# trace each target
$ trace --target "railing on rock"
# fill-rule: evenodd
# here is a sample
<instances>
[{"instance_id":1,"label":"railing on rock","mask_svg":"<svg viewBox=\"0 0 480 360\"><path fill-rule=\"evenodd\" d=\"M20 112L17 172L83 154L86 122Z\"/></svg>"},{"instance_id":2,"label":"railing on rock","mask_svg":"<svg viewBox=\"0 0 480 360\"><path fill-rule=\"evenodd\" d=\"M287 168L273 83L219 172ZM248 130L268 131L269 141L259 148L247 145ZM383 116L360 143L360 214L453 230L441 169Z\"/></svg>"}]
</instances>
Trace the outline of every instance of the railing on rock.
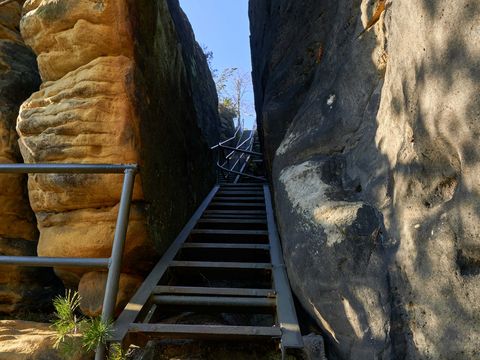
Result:
<instances>
[{"instance_id":1,"label":"railing on rock","mask_svg":"<svg viewBox=\"0 0 480 360\"><path fill-rule=\"evenodd\" d=\"M55 257L21 256L0 256L0 265L12 265L34 267L67 267L106 268L108 273L101 319L106 322L113 320L114 311L118 292L121 266L129 218L130 209L135 177L138 172L138 166L134 164L121 165L87 164L0 164L0 173L19 174L45 173L52 174L119 174L124 173L124 177L111 255L109 258L77 258ZM95 360L103 360L105 356L105 346L99 346L96 351Z\"/></svg>"}]
</instances>

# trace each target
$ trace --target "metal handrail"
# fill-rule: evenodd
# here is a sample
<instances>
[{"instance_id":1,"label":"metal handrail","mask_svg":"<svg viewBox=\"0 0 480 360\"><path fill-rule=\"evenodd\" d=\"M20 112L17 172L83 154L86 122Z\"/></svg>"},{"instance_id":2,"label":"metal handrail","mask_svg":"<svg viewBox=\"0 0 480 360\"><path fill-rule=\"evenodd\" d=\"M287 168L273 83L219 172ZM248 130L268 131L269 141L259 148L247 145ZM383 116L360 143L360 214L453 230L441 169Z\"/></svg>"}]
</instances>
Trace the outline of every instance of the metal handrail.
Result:
<instances>
[{"instance_id":1,"label":"metal handrail","mask_svg":"<svg viewBox=\"0 0 480 360\"><path fill-rule=\"evenodd\" d=\"M246 139L241 144L237 146L237 149L239 149L246 143L248 143L246 150L249 151L252 149L253 145L254 134L253 131L251 131L250 136ZM242 160L245 155L245 153L241 152L233 166L230 169L230 170L234 170L239 162ZM247 163L243 164L242 169L244 169L246 165L246 164ZM238 180L234 181L235 182Z\"/></svg>"},{"instance_id":2,"label":"metal handrail","mask_svg":"<svg viewBox=\"0 0 480 360\"><path fill-rule=\"evenodd\" d=\"M63 173L86 174L119 174L124 173L124 178L120 200L111 255L109 258L64 258L29 256L0 256L0 265L16 265L32 267L54 267L58 266L107 268L107 277L101 319L106 322L113 320L115 306L117 298L122 260L124 250L135 177L139 170L136 164L117 165L101 164L0 164L0 173L21 173L25 174L36 173L52 173L59 174ZM105 348L102 344L96 349L95 360L101 360L105 359Z\"/></svg>"},{"instance_id":3,"label":"metal handrail","mask_svg":"<svg viewBox=\"0 0 480 360\"><path fill-rule=\"evenodd\" d=\"M240 136L238 136L238 140L236 145L234 148L238 147L239 143L243 137L244 129L239 123L238 125L235 132L233 136L229 138L210 148L212 150L214 150L218 148L221 148L227 143L236 139L239 132L241 131ZM222 149L223 157L225 160L221 166L220 163L220 152L218 152L217 161L217 166L220 168L224 167L225 165L229 163L230 158L232 157L235 152L233 151L226 155L225 154Z\"/></svg>"},{"instance_id":4,"label":"metal handrail","mask_svg":"<svg viewBox=\"0 0 480 360\"><path fill-rule=\"evenodd\" d=\"M251 156L250 154L241 153L239 160L245 156L246 156L245 161L244 161L242 166L240 169L240 173L244 173L247 166L250 160ZM253 149L254 137L254 130L252 130L250 143L247 149L251 151ZM241 175L239 174L237 174L236 179L235 177L234 183L237 183L240 179Z\"/></svg>"},{"instance_id":5,"label":"metal handrail","mask_svg":"<svg viewBox=\"0 0 480 360\"><path fill-rule=\"evenodd\" d=\"M242 140L245 129L240 127L237 128L241 130L239 137L238 135L238 140L234 148L237 148L242 145L240 145L240 141ZM233 151L232 151L225 156L225 162L222 164L224 165L228 163L229 161L233 156L235 152ZM223 148L223 146L227 146L223 144L225 143L220 143L218 147Z\"/></svg>"},{"instance_id":6,"label":"metal handrail","mask_svg":"<svg viewBox=\"0 0 480 360\"><path fill-rule=\"evenodd\" d=\"M242 142L243 135L245 131L243 128L242 131L237 143L235 147L231 149L238 149L242 147L251 137L248 138L243 141ZM226 159L222 165L223 166L224 166L229 163L229 161L233 156L235 154L235 150L234 150L229 153L229 154L225 156L225 160ZM225 146L227 145L219 144L219 147L223 149L225 149Z\"/></svg>"},{"instance_id":7,"label":"metal handrail","mask_svg":"<svg viewBox=\"0 0 480 360\"><path fill-rule=\"evenodd\" d=\"M243 128L240 126L238 126L233 136L227 139L212 147L211 146L211 150L212 150L220 146L221 145L223 145L230 141L235 140L241 128L243 133Z\"/></svg>"},{"instance_id":8,"label":"metal handrail","mask_svg":"<svg viewBox=\"0 0 480 360\"><path fill-rule=\"evenodd\" d=\"M252 134L251 132L249 137L243 141L242 142L243 135L245 131L242 128L242 132L240 137L235 147L236 148L230 147L233 150L227 155L223 157L225 157L225 161L221 164L220 163L220 157L218 157L217 166L221 169L223 170L227 164L229 165L230 159L232 159L234 154L236 154L236 150L241 148L247 142L252 138ZM238 157L236 162L229 168L231 169L226 169L227 173L231 173L236 167L240 159L243 158L243 153L242 155ZM220 144L220 149L225 149L226 145ZM224 174L223 174L226 179L229 176Z\"/></svg>"},{"instance_id":9,"label":"metal handrail","mask_svg":"<svg viewBox=\"0 0 480 360\"><path fill-rule=\"evenodd\" d=\"M221 171L222 176L229 177L224 175L224 173L229 173L237 175L235 176L234 183L238 182L241 176L252 178L261 181L265 181L265 178L244 173L251 156L262 156L262 153L252 151L254 139L255 130L251 130L250 136L242 141L244 129L235 147L227 145L223 141L210 149L218 149L217 166ZM240 154L232 166L229 165L230 160L235 153L240 153ZM243 160L244 160L238 172L236 169L238 165ZM221 164L221 159L220 152L222 152L224 161ZM224 150L231 150L226 156ZM236 131L237 134L240 127ZM247 145L245 149L245 144Z\"/></svg>"},{"instance_id":10,"label":"metal handrail","mask_svg":"<svg viewBox=\"0 0 480 360\"><path fill-rule=\"evenodd\" d=\"M234 148L238 148L243 145L243 141L242 143L240 143L243 137L243 135L245 131L245 129L239 125L237 129L237 132L240 128L241 132L239 136L238 135L238 140ZM225 166L233 156L235 153L235 151L232 151L225 156L225 161L223 164L223 166ZM225 144L225 142L223 142L219 144L220 149L221 148L223 148L223 146L227 146Z\"/></svg>"},{"instance_id":11,"label":"metal handrail","mask_svg":"<svg viewBox=\"0 0 480 360\"><path fill-rule=\"evenodd\" d=\"M255 156L263 156L263 154L261 153L256 152L248 150L234 148L232 147L222 145L222 146L219 147L225 149L230 149L234 151L239 152L246 153Z\"/></svg>"}]
</instances>

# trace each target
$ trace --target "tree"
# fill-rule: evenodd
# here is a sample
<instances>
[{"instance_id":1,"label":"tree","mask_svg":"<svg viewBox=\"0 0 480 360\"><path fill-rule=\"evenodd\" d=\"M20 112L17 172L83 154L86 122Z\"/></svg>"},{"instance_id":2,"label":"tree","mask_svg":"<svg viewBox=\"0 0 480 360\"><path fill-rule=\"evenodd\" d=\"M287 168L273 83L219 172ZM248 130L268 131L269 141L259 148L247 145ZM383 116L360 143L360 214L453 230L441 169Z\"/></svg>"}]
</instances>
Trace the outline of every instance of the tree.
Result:
<instances>
[{"instance_id":1,"label":"tree","mask_svg":"<svg viewBox=\"0 0 480 360\"><path fill-rule=\"evenodd\" d=\"M246 96L250 90L251 84L250 74L240 71L238 68L225 68L219 75L214 77L220 104L221 104L226 108L231 110L235 113L237 120L237 125L243 124L243 116L249 114L253 107L246 99Z\"/></svg>"},{"instance_id":2,"label":"tree","mask_svg":"<svg viewBox=\"0 0 480 360\"><path fill-rule=\"evenodd\" d=\"M242 116L249 112L251 108L250 104L245 101L245 96L249 91L251 87L251 79L250 74L236 70L233 75L232 83L233 87L233 103L234 103L238 120L238 125L242 124L242 126L244 125Z\"/></svg>"},{"instance_id":3,"label":"tree","mask_svg":"<svg viewBox=\"0 0 480 360\"><path fill-rule=\"evenodd\" d=\"M219 74L218 70L213 67L213 52L209 50L207 46L202 46L213 78L215 82L220 104L235 113L237 120L237 125L243 125L243 116L250 114L254 106L247 101L246 100L246 95L250 92L251 84L251 78L249 73L243 72L238 68L234 67L225 68Z\"/></svg>"},{"instance_id":4,"label":"tree","mask_svg":"<svg viewBox=\"0 0 480 360\"><path fill-rule=\"evenodd\" d=\"M202 50L206 58L206 59L208 66L213 78L215 78L215 77L218 72L218 70L213 67L213 51L209 50L207 46L206 45L202 45Z\"/></svg>"}]
</instances>

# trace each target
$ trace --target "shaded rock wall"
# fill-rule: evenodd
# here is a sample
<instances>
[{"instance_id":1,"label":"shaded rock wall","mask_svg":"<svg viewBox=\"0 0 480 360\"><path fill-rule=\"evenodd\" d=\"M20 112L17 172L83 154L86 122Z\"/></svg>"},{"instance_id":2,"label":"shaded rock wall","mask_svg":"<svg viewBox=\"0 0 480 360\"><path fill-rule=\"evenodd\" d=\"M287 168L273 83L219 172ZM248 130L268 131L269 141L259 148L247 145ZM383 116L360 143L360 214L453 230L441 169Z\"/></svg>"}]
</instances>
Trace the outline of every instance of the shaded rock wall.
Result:
<instances>
[{"instance_id":1,"label":"shaded rock wall","mask_svg":"<svg viewBox=\"0 0 480 360\"><path fill-rule=\"evenodd\" d=\"M211 189L215 181L213 158L208 148L209 144L218 143L219 125L217 107L218 99L205 56L196 43L193 32L177 1L160 0L156 1L140 0L130 2L130 20L134 29L136 70L134 75L136 104L140 119L140 130L142 142L141 156L144 176L142 177L143 187L148 206L149 230L159 251L163 252L176 236L196 208ZM204 94L203 98L198 94Z\"/></svg>"},{"instance_id":2,"label":"shaded rock wall","mask_svg":"<svg viewBox=\"0 0 480 360\"><path fill-rule=\"evenodd\" d=\"M15 123L19 106L31 93L37 89L40 83L34 54L24 44L19 33L19 24L21 12L21 7L17 2L13 2L0 8L0 163L13 163L22 162L17 142L18 137L15 131ZM36 254L38 235L32 210L29 205L26 190L26 176L21 175L4 174L0 176L0 254L17 256L24 255L32 256ZM10 313L33 303L39 308L43 302L40 298L44 297L49 291L44 286L49 277L47 271L7 266L1 266L0 271L0 313Z\"/></svg>"},{"instance_id":3,"label":"shaded rock wall","mask_svg":"<svg viewBox=\"0 0 480 360\"><path fill-rule=\"evenodd\" d=\"M207 60L201 47L196 41L193 30L187 18L179 4L179 0L168 0L167 3L171 18L175 27L175 32L180 49L179 50L182 56L186 75L186 79L182 80L189 84L191 100L194 106L195 114L203 135L207 140L210 147L218 143L220 132L220 128L218 120L218 100L216 86L210 71Z\"/></svg>"},{"instance_id":4,"label":"shaded rock wall","mask_svg":"<svg viewBox=\"0 0 480 360\"><path fill-rule=\"evenodd\" d=\"M470 1L343 1L331 2L279 0L250 1L254 82L257 111L274 189L278 221L290 278L295 292L304 306L323 329L328 338L330 357L334 359L472 359L478 357L480 270L478 157L479 103L479 7Z\"/></svg>"},{"instance_id":5,"label":"shaded rock wall","mask_svg":"<svg viewBox=\"0 0 480 360\"><path fill-rule=\"evenodd\" d=\"M90 163L139 163L141 167L134 192L121 280L123 286L119 300L120 305L129 299L158 256L154 249L160 252L169 244L214 182L213 167L208 156L207 138L217 139L218 113L204 113L195 106L192 93L200 81L201 72L194 80L187 71L181 49L184 44L178 35L169 9L165 1L147 2L67 0L55 1L30 0L25 3L21 26L23 38L36 54L43 83L41 89L30 96L21 107L17 125L20 147L25 162ZM29 179L29 194L40 232L38 252L42 256L65 256L104 257L110 254L123 176L111 175L31 175ZM57 273L68 286L79 286L83 310L90 314L98 313L101 307L102 289L106 279L103 273L88 270L56 269ZM196 53L189 57L190 63L201 69L206 63L205 58ZM215 93L205 98L206 108L217 108ZM191 42L184 46L189 49L196 44L189 32Z\"/></svg>"},{"instance_id":6,"label":"shaded rock wall","mask_svg":"<svg viewBox=\"0 0 480 360\"><path fill-rule=\"evenodd\" d=\"M220 126L220 130L221 140L225 140L231 138L235 133L235 125L234 120L236 116L235 112L221 104L219 106Z\"/></svg>"}]
</instances>

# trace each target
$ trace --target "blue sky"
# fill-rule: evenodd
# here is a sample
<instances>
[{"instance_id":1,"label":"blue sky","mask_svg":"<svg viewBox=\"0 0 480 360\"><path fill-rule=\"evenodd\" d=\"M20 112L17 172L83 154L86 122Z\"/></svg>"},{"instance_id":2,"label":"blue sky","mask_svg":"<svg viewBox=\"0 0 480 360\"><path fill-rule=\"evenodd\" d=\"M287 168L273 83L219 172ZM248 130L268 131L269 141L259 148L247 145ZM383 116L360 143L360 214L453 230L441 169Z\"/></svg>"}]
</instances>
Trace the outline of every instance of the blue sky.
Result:
<instances>
[{"instance_id":1,"label":"blue sky","mask_svg":"<svg viewBox=\"0 0 480 360\"><path fill-rule=\"evenodd\" d=\"M210 51L213 51L213 67L217 69L221 72L224 68L237 67L243 72L251 73L251 62L249 36L250 36L248 14L248 0L180 0L181 7L187 15L194 30L196 38L200 45L207 46ZM250 89L246 97L246 101L252 104L252 114L253 112L253 89ZM250 127L254 120L254 115L245 120L246 127Z\"/></svg>"}]
</instances>

